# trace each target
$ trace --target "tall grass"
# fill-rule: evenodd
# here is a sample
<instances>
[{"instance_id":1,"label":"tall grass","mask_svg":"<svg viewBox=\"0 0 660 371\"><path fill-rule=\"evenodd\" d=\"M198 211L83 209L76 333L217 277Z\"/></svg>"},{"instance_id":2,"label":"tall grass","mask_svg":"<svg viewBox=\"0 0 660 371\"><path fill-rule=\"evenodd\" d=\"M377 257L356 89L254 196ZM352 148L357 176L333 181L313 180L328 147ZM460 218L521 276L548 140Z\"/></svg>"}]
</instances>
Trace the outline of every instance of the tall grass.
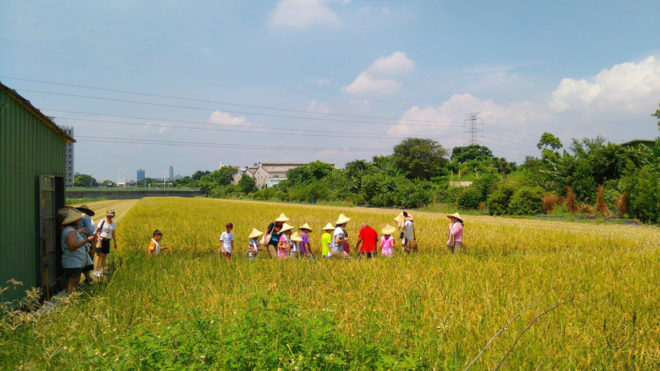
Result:
<instances>
[{"instance_id":1,"label":"tall grass","mask_svg":"<svg viewBox=\"0 0 660 371\"><path fill-rule=\"evenodd\" d=\"M651 369L660 367L660 253L658 247L660 230L653 227L580 224L474 216L465 220L465 253L453 257L445 251L447 220L443 214L414 213L421 252L416 255L365 260L246 260L247 238L252 226L263 230L268 222L284 211L296 226L308 222L314 229L312 240L318 258L320 227L335 219L340 210L352 218L348 231L354 245L360 222L366 220L378 230L393 219L396 212L355 208L347 209L199 199L144 199L131 209L118 229L120 251L112 254L115 271L110 281L90 289L76 300L11 331L6 329L0 335L0 361L3 368L237 368L362 369L385 368L410 369L419 368L464 369L482 350L488 341L510 321L472 366L476 369L493 369L510 350L503 364L505 368L628 368ZM238 254L229 263L217 254L218 236L227 222L234 222ZM154 259L146 257L146 247L153 229L164 231L163 242L172 249ZM561 302L568 301L529 324L541 313Z\"/></svg>"}]
</instances>

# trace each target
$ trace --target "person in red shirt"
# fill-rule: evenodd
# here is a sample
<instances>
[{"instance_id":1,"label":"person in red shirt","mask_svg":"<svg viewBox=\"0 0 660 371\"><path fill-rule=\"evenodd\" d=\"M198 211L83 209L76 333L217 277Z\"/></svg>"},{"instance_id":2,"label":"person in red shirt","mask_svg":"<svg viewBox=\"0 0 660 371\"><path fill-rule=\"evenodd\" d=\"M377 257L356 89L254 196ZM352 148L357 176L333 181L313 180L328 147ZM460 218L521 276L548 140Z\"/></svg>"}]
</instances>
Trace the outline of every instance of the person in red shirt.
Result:
<instances>
[{"instance_id":1,"label":"person in red shirt","mask_svg":"<svg viewBox=\"0 0 660 371\"><path fill-rule=\"evenodd\" d=\"M369 258L376 256L377 248L378 235L376 231L372 228L365 222L363 222L360 229L356 246L359 252L359 256L363 256L365 255Z\"/></svg>"}]
</instances>

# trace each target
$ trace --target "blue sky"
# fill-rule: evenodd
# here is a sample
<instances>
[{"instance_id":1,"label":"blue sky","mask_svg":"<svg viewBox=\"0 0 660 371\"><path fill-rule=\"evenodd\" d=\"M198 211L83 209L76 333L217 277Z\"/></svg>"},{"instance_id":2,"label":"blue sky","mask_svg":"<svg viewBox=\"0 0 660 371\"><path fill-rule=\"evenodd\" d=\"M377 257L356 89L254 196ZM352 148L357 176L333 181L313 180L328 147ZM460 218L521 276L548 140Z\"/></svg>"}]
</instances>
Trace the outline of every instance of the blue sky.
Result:
<instances>
[{"instance_id":1,"label":"blue sky","mask_svg":"<svg viewBox=\"0 0 660 371\"><path fill-rule=\"evenodd\" d=\"M448 149L466 142L462 123L469 112L481 112L481 142L500 156L520 162L527 155L537 155L535 144L544 130L556 134L563 140L601 135L614 142L658 136L656 123L650 116L660 101L660 1L501 1L343 1L339 0L221 1L4 1L0 2L0 81L15 89L61 125L72 125L79 140L75 149L76 170L103 179L134 179L137 168L145 168L148 176L163 177L171 164L177 174L187 175L198 169L215 169L220 164L244 165L260 161L332 161L341 166L347 161L391 152L391 147L406 136L432 137Z\"/></svg>"}]
</instances>

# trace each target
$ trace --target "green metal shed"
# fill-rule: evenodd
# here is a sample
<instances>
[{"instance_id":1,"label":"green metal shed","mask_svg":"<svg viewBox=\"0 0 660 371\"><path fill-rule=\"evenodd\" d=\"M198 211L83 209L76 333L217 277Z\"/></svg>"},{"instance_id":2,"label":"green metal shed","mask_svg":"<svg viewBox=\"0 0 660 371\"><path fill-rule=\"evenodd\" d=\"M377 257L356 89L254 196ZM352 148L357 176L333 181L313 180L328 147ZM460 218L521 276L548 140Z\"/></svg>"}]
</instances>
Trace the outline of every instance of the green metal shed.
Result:
<instances>
[{"instance_id":1,"label":"green metal shed","mask_svg":"<svg viewBox=\"0 0 660 371\"><path fill-rule=\"evenodd\" d=\"M67 143L74 142L73 138L64 133L56 124L15 91L0 82L0 287L8 287L7 280L14 279L23 283L22 290L8 290L0 299L4 301L16 299L24 295L24 290L33 287L41 287L44 295L62 284L59 241L59 231L56 221L57 209L64 206L65 147Z\"/></svg>"}]
</instances>

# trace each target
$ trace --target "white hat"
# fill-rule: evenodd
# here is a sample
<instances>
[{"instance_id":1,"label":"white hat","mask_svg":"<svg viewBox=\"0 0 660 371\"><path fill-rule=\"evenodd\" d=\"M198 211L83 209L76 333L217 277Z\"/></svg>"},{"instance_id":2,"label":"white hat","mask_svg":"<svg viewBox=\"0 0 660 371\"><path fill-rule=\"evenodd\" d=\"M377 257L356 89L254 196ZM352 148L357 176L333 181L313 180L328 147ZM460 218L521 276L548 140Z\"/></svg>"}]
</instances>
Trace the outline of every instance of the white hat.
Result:
<instances>
[{"instance_id":1,"label":"white hat","mask_svg":"<svg viewBox=\"0 0 660 371\"><path fill-rule=\"evenodd\" d=\"M457 212L453 214L447 214L446 216L451 219L452 218L458 219L462 224L463 220L459 213Z\"/></svg>"},{"instance_id":2,"label":"white hat","mask_svg":"<svg viewBox=\"0 0 660 371\"><path fill-rule=\"evenodd\" d=\"M260 236L263 235L263 232L259 231L255 228L253 228L249 236L247 237L250 239L252 239Z\"/></svg>"},{"instance_id":3,"label":"white hat","mask_svg":"<svg viewBox=\"0 0 660 371\"><path fill-rule=\"evenodd\" d=\"M329 230L333 230L335 229L335 225L334 227L331 223L328 223L327 225L322 228L322 230L326 231Z\"/></svg>"},{"instance_id":4,"label":"white hat","mask_svg":"<svg viewBox=\"0 0 660 371\"><path fill-rule=\"evenodd\" d=\"M279 217L276 220L275 218L275 222L286 222L290 220L288 217L286 217L284 213L281 213Z\"/></svg>"},{"instance_id":5,"label":"white hat","mask_svg":"<svg viewBox=\"0 0 660 371\"><path fill-rule=\"evenodd\" d=\"M302 237L298 234L300 233L296 232L291 236L291 240L297 242L302 242Z\"/></svg>"},{"instance_id":6,"label":"white hat","mask_svg":"<svg viewBox=\"0 0 660 371\"><path fill-rule=\"evenodd\" d=\"M293 226L287 223L284 223L280 231L280 233L281 233L292 230L295 228Z\"/></svg>"},{"instance_id":7,"label":"white hat","mask_svg":"<svg viewBox=\"0 0 660 371\"><path fill-rule=\"evenodd\" d=\"M391 224L387 224L381 231L383 235L391 235L396 232L396 228L395 227L390 225Z\"/></svg>"},{"instance_id":8,"label":"white hat","mask_svg":"<svg viewBox=\"0 0 660 371\"><path fill-rule=\"evenodd\" d=\"M341 225L346 223L350 221L351 219L347 217L342 213L341 212L335 224L337 225Z\"/></svg>"},{"instance_id":9,"label":"white hat","mask_svg":"<svg viewBox=\"0 0 660 371\"><path fill-rule=\"evenodd\" d=\"M307 230L312 231L312 228L308 225L310 224L306 223L299 227L300 230Z\"/></svg>"}]
</instances>

